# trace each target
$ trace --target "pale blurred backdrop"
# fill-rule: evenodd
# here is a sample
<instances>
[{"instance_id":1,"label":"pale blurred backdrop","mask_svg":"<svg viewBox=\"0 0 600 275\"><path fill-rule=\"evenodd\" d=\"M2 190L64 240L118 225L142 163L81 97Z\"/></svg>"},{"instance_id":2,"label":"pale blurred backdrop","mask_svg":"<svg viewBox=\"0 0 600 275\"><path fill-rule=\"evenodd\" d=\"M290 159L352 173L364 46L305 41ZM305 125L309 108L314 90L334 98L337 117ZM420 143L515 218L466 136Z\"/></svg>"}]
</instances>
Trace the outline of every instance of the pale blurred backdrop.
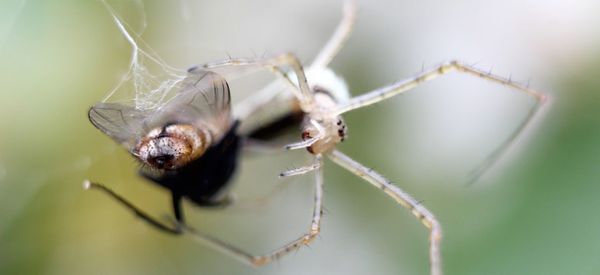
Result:
<instances>
[{"instance_id":1,"label":"pale blurred backdrop","mask_svg":"<svg viewBox=\"0 0 600 275\"><path fill-rule=\"evenodd\" d=\"M348 155L384 174L435 213L444 228L443 263L445 274L600 274L600 198L600 77L600 22L598 1L381 1L360 1L355 31L331 67L346 78L354 96L404 78L441 62L455 58L524 83L553 97L553 103L529 133L488 175L467 187L468 174L518 126L534 102L528 97L470 76L451 75L375 106L346 114L350 137L340 148ZM427 232L413 216L362 180L328 162L325 167L325 214L321 237L312 245L261 269L250 268L210 247L155 231L103 195L80 188L86 177L107 184L159 218L171 213L168 193L136 176L137 163L124 150L87 122L87 108L104 98L127 70L131 49L100 1L43 1L3 0L0 8L0 274L428 274ZM291 51L308 64L327 40L341 18L342 1L202 1L182 0L178 1L108 2L133 29L144 30L142 37L170 66L181 68L228 57L250 57ZM278 172L308 162L305 151L264 156L248 154L243 157L232 190L240 203L224 210L198 209L185 204L188 221L203 231L255 253L267 252L307 231L310 221L312 197L312 176L280 181ZM252 78L232 83L235 102L252 95Z\"/></svg>"}]
</instances>

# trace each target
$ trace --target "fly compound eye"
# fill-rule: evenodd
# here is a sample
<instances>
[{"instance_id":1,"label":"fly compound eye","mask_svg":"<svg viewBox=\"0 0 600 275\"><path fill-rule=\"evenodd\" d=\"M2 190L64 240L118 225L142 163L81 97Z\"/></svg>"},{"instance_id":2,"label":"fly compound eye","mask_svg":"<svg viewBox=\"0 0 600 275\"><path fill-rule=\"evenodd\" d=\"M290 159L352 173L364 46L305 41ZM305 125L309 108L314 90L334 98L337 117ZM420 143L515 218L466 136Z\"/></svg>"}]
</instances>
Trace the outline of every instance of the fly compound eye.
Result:
<instances>
[{"instance_id":1,"label":"fly compound eye","mask_svg":"<svg viewBox=\"0 0 600 275\"><path fill-rule=\"evenodd\" d=\"M152 130L143 138L138 143L132 153L135 156L141 161L156 169L168 169L172 170L177 169L186 165L192 161L200 157L211 143L212 139L211 135L206 131L197 130L190 125L180 124L176 124L161 128L157 128Z\"/></svg>"},{"instance_id":2,"label":"fly compound eye","mask_svg":"<svg viewBox=\"0 0 600 275\"><path fill-rule=\"evenodd\" d=\"M154 161L155 167L161 169L175 169L183 166L187 164L191 159L192 149L187 139L176 136L172 136L170 137L165 137L159 138L155 140L156 148L157 148L156 153L152 155L150 159Z\"/></svg>"},{"instance_id":3,"label":"fly compound eye","mask_svg":"<svg viewBox=\"0 0 600 275\"><path fill-rule=\"evenodd\" d=\"M161 169L168 169L173 168L173 161L175 160L175 156L173 155L165 154L167 155L162 155L149 158L147 161L150 165L156 168Z\"/></svg>"},{"instance_id":4,"label":"fly compound eye","mask_svg":"<svg viewBox=\"0 0 600 275\"><path fill-rule=\"evenodd\" d=\"M140 143L137 152L133 152L141 161L156 169L175 169L184 166L192 160L193 151L190 143L186 139L175 136L167 136L165 137L157 137L144 139Z\"/></svg>"}]
</instances>

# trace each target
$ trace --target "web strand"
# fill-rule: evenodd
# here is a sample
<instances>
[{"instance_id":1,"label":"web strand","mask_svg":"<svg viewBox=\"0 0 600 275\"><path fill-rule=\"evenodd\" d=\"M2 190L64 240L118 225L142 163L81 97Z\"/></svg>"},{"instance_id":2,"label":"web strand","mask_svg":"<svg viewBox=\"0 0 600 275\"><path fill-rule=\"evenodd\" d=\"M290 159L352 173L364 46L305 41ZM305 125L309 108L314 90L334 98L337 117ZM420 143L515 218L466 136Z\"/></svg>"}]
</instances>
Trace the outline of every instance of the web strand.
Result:
<instances>
[{"instance_id":1,"label":"web strand","mask_svg":"<svg viewBox=\"0 0 600 275\"><path fill-rule=\"evenodd\" d=\"M104 102L113 101L120 101L116 98L125 98L125 101L130 101L137 110L150 110L160 108L166 104L173 95L178 85L186 76L185 71L171 67L141 38L139 33L142 33L146 27L146 20L144 16L142 19L142 29L138 32L132 31L132 28L123 20L122 20L113 7L109 5L106 1L102 1L119 30L131 47L131 55L127 72L121 78L119 82L106 96L102 101Z\"/></svg>"}]
</instances>

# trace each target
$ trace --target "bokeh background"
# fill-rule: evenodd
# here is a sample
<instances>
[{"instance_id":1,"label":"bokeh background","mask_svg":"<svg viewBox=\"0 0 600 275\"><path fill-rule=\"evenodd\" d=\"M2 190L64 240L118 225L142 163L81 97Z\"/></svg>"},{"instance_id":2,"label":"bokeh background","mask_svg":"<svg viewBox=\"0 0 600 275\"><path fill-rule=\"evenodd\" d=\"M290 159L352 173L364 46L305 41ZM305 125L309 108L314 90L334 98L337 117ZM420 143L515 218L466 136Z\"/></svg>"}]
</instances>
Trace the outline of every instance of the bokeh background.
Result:
<instances>
[{"instance_id":1,"label":"bokeh background","mask_svg":"<svg viewBox=\"0 0 600 275\"><path fill-rule=\"evenodd\" d=\"M518 125L534 102L528 97L469 76L451 75L375 106L347 114L350 137L340 148L352 157L386 175L436 214L444 228L443 259L445 274L600 274L600 198L600 77L600 22L598 1L459 1L360 1L355 33L331 66L347 80L354 96L411 75L445 60L456 58L532 86L551 96L553 103L524 139L493 170L475 184L467 187L468 175ZM427 231L406 211L360 179L328 162L326 168L325 205L327 209L320 238L313 245L264 268L253 269L204 245L156 232L101 194L80 188L85 178L104 182L159 218L170 214L168 193L136 176L137 165L123 149L90 125L85 114L90 106L105 97L127 70L131 49L100 1L69 1L3 0L0 9L0 274L428 274ZM329 37L341 17L342 1L180 1L112 2L113 8L135 30L144 30L142 37L170 66L183 69L196 64L232 56L244 57L292 51L308 63ZM255 253L264 253L298 236L309 227L313 184L310 176L282 181L276 177L279 171L308 162L305 152L267 155L248 154L244 156L232 189L239 203L225 210L207 210L185 205L188 220L203 231ZM232 84L236 102L252 94L252 77Z\"/></svg>"}]
</instances>

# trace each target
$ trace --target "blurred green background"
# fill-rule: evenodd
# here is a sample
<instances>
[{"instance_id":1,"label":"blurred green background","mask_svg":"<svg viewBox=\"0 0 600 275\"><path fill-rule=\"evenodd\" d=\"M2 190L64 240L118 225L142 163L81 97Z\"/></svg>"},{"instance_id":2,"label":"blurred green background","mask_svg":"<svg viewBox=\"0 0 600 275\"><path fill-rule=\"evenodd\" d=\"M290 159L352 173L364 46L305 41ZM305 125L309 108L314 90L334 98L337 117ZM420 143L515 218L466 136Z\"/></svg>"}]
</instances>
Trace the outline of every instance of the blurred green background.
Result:
<instances>
[{"instance_id":1,"label":"blurred green background","mask_svg":"<svg viewBox=\"0 0 600 275\"><path fill-rule=\"evenodd\" d=\"M453 57L474 64L478 67L525 83L552 96L553 102L534 128L502 162L475 185L467 187L468 174L517 126L533 102L528 97L468 76L451 75L375 106L347 114L350 137L340 148L352 157L382 173L425 204L439 219L444 228L443 259L445 274L600 274L600 220L599 216L600 168L600 22L598 1L360 1L355 33L331 66L347 80L354 96L408 76ZM100 1L42 1L4 0L0 6L0 274L428 274L427 232L413 217L374 188L329 162L325 168L325 217L321 236L313 245L262 269L250 268L206 246L156 232L99 193L82 191L81 182L87 178L104 182L159 218L170 213L168 193L136 177L137 165L125 151L89 124L86 113L90 106L105 97L127 70L131 50ZM195 64L232 56L243 57L291 51L308 63L331 34L341 16L341 1L180 1L111 2L132 29L143 30L142 38L170 65L183 69ZM311 176L283 181L276 177L281 170L308 162L305 152L244 156L232 190L240 203L224 210L197 209L188 203L185 207L190 221L203 231L256 253L266 252L306 231L310 222L312 195ZM252 94L245 79L233 85L236 102ZM270 194L279 185L282 191Z\"/></svg>"}]
</instances>

